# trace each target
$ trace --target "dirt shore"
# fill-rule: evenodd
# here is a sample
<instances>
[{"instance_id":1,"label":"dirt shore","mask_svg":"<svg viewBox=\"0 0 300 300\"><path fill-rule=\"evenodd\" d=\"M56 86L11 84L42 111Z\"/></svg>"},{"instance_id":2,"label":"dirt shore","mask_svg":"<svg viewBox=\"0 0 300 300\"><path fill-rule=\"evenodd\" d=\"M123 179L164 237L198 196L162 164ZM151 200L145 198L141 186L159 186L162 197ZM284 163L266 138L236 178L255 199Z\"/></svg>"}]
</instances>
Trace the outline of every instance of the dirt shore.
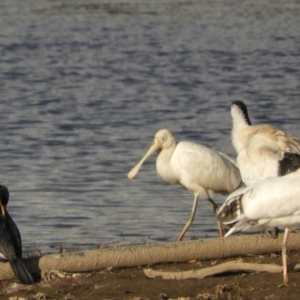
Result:
<instances>
[{"instance_id":1,"label":"dirt shore","mask_svg":"<svg viewBox=\"0 0 300 300\"><path fill-rule=\"evenodd\" d=\"M159 278L148 279L143 272L144 267L108 269L97 272L76 274L66 274L62 272L54 272L43 275L40 281L31 286L22 285L16 280L0 281L0 299L21 300L29 300L59 299L68 300L87 299L91 300L102 299L163 299L232 299L270 299L287 300L300 298L300 272L291 272L289 276L290 282L288 286L282 286L282 274L236 272L223 274L205 279L167 280ZM163 264L148 266L156 270L169 271L182 271L207 267L233 259L199 261L191 263ZM281 253L276 253L269 255L264 255L243 257L243 262L281 264ZM293 252L288 255L290 263L298 263L300 259L300 253Z\"/></svg>"}]
</instances>

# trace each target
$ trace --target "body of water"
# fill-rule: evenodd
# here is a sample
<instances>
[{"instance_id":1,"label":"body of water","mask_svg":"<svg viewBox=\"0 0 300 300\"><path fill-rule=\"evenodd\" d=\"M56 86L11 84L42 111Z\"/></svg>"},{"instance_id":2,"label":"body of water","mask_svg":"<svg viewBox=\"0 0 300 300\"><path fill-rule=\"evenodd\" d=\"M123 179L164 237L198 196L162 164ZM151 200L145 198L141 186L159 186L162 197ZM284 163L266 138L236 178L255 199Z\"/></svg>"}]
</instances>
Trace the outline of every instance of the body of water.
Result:
<instances>
[{"instance_id":1,"label":"body of water","mask_svg":"<svg viewBox=\"0 0 300 300\"><path fill-rule=\"evenodd\" d=\"M154 156L147 162L134 180L128 180L126 175L147 150L156 132L164 127L172 130L177 139L194 141L235 156L230 137L231 126L230 105L235 99L246 102L252 123L271 123L299 138L300 88L300 1L158 1L49 1L6 1L0 3L0 183L7 185L10 191L9 210L21 232L25 252L32 252L38 247L44 252L57 252L60 244L71 250L93 248L97 245L128 244L176 240L192 209L193 195L181 187L168 185L157 177ZM186 235L186 239L218 236L217 225L210 205L205 200L199 203L196 219ZM221 205L225 198L217 195L216 202Z\"/></svg>"}]
</instances>

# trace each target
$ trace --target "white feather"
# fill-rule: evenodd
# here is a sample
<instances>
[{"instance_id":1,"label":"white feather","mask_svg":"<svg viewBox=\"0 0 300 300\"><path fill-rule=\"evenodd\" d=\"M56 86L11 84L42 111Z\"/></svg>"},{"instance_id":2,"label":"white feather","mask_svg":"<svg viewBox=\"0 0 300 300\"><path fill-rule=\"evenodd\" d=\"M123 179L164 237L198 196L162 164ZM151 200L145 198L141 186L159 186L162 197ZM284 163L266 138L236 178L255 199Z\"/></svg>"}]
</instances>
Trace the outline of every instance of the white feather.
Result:
<instances>
[{"instance_id":1,"label":"white feather","mask_svg":"<svg viewBox=\"0 0 300 300\"><path fill-rule=\"evenodd\" d=\"M300 172L298 171L284 176L265 179L258 181L253 184L238 190L230 194L218 212L217 217L220 221L229 224L235 223L226 235L228 236L235 232L257 227L263 228L270 227L294 227L300 224ZM239 206L234 202L240 201ZM229 209L235 206L236 210Z\"/></svg>"}]
</instances>

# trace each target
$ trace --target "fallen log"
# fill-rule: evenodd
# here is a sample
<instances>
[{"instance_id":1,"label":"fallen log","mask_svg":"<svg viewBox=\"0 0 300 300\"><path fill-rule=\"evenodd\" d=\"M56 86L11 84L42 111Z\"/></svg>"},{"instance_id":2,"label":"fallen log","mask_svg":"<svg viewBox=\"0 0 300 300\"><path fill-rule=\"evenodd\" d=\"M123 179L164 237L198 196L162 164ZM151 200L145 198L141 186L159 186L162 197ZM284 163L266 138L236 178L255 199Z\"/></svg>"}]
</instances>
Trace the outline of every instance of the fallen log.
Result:
<instances>
[{"instance_id":1,"label":"fallen log","mask_svg":"<svg viewBox=\"0 0 300 300\"><path fill-rule=\"evenodd\" d=\"M152 265L158 263L184 262L193 259L203 260L206 259L224 258L254 254L262 254L280 252L283 234L279 234L278 238L274 238L267 234L256 234L254 235L248 235L234 236L227 238L216 238L200 240L194 240L179 242L172 242L161 244L150 244L120 247L112 249L108 248L75 252L56 254L50 254L39 257L34 257L23 259L24 263L30 272L35 273L39 273L43 271L57 270L67 272L87 272L110 268L131 267ZM288 242L288 250L300 251L300 242L299 244L300 233L291 233ZM15 278L8 263L2 263L0 269L0 280Z\"/></svg>"}]
</instances>

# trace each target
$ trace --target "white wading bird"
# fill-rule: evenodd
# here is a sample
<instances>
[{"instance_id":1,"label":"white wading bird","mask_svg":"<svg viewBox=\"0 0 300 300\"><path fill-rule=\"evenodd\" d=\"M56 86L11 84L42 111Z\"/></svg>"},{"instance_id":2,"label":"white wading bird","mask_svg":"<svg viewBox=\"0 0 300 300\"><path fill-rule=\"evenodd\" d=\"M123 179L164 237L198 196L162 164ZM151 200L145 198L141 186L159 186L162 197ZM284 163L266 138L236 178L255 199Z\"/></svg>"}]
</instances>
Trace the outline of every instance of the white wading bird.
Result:
<instances>
[{"instance_id":1,"label":"white wading bird","mask_svg":"<svg viewBox=\"0 0 300 300\"><path fill-rule=\"evenodd\" d=\"M237 162L243 182L247 185L251 184L258 180L266 178L281 176L296 171L300 166L300 141L284 132L268 124L252 125L249 118L246 105L240 101L234 101L231 106L231 112L233 124L232 131L232 143L238 155Z\"/></svg>"},{"instance_id":2,"label":"white wading bird","mask_svg":"<svg viewBox=\"0 0 300 300\"><path fill-rule=\"evenodd\" d=\"M286 285L288 282L287 266L286 257L286 245L290 229L300 224L300 168L296 172L280 177L276 177L260 180L251 185L237 190L230 194L217 213L217 218L225 224L233 224L230 230L226 233L225 238L236 232L245 230L256 227L264 228L271 227L284 227L285 231L282 246L283 280Z\"/></svg>"},{"instance_id":3,"label":"white wading bird","mask_svg":"<svg viewBox=\"0 0 300 300\"><path fill-rule=\"evenodd\" d=\"M145 160L156 151L158 152L156 163L157 172L160 177L170 183L175 183L180 184L189 190L194 193L194 202L191 214L185 226L176 241L181 241L192 222L193 222L199 198L205 198L213 205L215 213L218 207L212 199L214 193L218 193L227 195L236 189L241 183L240 173L233 160L223 153L212 150L202 145L190 142L181 142L177 144L175 139L171 132L165 128L156 133L153 143L148 151L138 164L128 173L129 180L136 176ZM218 221L220 236L224 236L220 222Z\"/></svg>"}]
</instances>

